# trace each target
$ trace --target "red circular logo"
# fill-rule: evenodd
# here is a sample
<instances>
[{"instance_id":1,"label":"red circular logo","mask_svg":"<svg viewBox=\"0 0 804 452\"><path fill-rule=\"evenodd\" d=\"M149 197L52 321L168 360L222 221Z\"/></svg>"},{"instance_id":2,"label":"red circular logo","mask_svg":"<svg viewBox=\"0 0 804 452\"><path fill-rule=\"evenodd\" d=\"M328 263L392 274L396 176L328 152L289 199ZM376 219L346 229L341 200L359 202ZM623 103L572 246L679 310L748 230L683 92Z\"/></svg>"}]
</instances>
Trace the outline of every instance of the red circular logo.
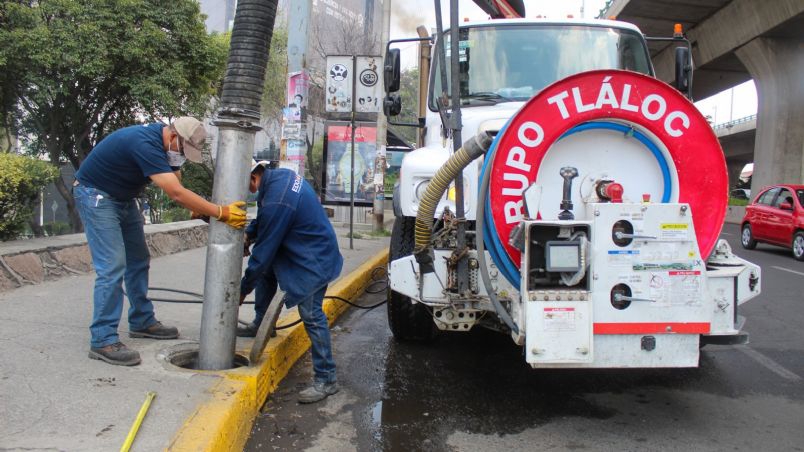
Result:
<instances>
[{"instance_id":1,"label":"red circular logo","mask_svg":"<svg viewBox=\"0 0 804 452\"><path fill-rule=\"evenodd\" d=\"M545 155L552 145L573 127L592 121L611 121L634 126L650 132L666 149L672 159L678 183L678 198L671 201L690 204L700 251L705 258L713 249L722 227L727 206L728 178L724 156L717 139L709 124L693 104L671 86L651 77L630 71L605 70L586 72L568 77L546 88L526 103L509 122L498 141L491 168L489 201L498 239L504 245L508 255L518 268L520 252L507 244L510 233L523 216L522 190L527 186L523 181L534 182ZM539 181L540 184L562 184L562 179L556 174L557 180ZM626 163L612 162L617 165Z\"/></svg>"}]
</instances>

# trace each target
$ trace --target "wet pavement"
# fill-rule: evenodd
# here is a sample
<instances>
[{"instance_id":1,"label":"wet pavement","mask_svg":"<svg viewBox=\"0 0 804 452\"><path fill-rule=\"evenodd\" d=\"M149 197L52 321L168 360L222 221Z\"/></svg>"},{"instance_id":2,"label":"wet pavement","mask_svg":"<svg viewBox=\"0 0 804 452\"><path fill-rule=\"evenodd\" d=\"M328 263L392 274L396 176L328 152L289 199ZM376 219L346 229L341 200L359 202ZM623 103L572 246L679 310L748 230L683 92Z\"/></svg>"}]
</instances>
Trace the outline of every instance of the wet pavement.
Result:
<instances>
[{"instance_id":1,"label":"wet pavement","mask_svg":"<svg viewBox=\"0 0 804 452\"><path fill-rule=\"evenodd\" d=\"M255 424L246 450L357 450L366 451L459 450L800 450L804 449L804 334L801 330L804 312L800 305L804 282L804 267L782 251L764 248L749 253L735 247L736 252L764 267L763 295L742 307L753 342L747 347L706 346L698 369L620 370L534 370L525 364L522 351L506 336L480 329L467 333L443 334L430 346L396 343L387 326L385 305L371 311L350 310L333 328L333 338L342 391L315 405L299 405L294 396L311 381L310 355L299 361L267 403ZM364 296L362 303L372 304L385 299L382 294ZM724 237L735 242L740 232L727 226Z\"/></svg>"}]
</instances>

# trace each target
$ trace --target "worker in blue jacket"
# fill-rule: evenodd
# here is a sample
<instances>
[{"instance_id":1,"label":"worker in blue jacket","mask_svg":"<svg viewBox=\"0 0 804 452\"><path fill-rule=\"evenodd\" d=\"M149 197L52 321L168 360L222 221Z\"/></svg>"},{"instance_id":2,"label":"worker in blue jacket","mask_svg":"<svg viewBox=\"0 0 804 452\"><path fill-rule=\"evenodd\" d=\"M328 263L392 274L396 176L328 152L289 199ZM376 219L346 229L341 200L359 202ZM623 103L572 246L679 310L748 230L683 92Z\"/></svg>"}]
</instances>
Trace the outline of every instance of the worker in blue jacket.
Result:
<instances>
[{"instance_id":1,"label":"worker in blue jacket","mask_svg":"<svg viewBox=\"0 0 804 452\"><path fill-rule=\"evenodd\" d=\"M310 403L319 401L338 391L335 365L332 355L330 335L327 318L322 309L322 303L328 284L340 275L343 262L334 230L312 187L300 175L288 169L268 169L266 161L252 164L249 188L252 193L257 192L258 215L247 230L247 242L254 243L245 273L241 281L241 301L258 286L255 303L255 321L246 328L255 333L275 293L277 283L285 293L283 301L288 308L296 306L312 344L311 349L314 377L313 384L299 394L299 403ZM251 335L240 329L238 336Z\"/></svg>"}]
</instances>

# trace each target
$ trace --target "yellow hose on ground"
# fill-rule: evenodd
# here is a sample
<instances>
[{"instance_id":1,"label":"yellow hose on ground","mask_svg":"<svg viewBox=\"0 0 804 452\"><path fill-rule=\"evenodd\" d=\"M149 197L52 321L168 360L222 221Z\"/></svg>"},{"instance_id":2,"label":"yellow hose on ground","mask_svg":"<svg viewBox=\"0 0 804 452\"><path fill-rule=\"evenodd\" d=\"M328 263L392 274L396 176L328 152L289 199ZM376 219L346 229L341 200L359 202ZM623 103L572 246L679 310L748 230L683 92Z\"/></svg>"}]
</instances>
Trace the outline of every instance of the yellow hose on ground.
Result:
<instances>
[{"instance_id":1,"label":"yellow hose on ground","mask_svg":"<svg viewBox=\"0 0 804 452\"><path fill-rule=\"evenodd\" d=\"M149 391L146 396L146 398L142 405L132 426L119 452L128 452L132 445L136 435L147 412L156 394L155 392Z\"/></svg>"}]
</instances>

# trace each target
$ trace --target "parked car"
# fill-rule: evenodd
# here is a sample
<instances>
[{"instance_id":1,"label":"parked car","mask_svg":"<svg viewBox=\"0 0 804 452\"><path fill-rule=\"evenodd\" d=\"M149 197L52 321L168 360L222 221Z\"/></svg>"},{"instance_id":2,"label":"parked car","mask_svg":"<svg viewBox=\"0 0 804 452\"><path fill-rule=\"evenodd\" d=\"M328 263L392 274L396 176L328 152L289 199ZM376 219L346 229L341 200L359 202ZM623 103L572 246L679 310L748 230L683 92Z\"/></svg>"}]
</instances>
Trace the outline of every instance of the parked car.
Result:
<instances>
[{"instance_id":1,"label":"parked car","mask_svg":"<svg viewBox=\"0 0 804 452\"><path fill-rule=\"evenodd\" d=\"M795 258L800 261L804 261L804 185L798 185L781 184L763 188L753 201L746 208L746 212L742 222L741 244L745 249L754 249L759 242L791 248Z\"/></svg>"}]
</instances>

